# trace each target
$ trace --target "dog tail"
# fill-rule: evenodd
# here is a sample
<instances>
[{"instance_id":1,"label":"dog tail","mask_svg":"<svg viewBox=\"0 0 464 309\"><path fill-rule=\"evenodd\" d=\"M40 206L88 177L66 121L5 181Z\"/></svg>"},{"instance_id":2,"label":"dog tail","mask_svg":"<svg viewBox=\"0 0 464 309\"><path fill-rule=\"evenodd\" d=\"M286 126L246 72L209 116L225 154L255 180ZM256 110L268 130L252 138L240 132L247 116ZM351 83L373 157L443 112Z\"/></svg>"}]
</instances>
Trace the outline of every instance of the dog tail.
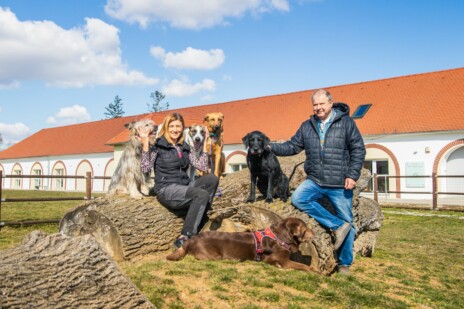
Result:
<instances>
[{"instance_id":1,"label":"dog tail","mask_svg":"<svg viewBox=\"0 0 464 309\"><path fill-rule=\"evenodd\" d=\"M306 161L303 161L295 165L291 174L289 178L289 183L290 183L295 173L297 168Z\"/></svg>"},{"instance_id":2,"label":"dog tail","mask_svg":"<svg viewBox=\"0 0 464 309\"><path fill-rule=\"evenodd\" d=\"M178 261L182 259L186 256L187 252L183 247L180 247L166 257L167 260L174 261Z\"/></svg>"}]
</instances>

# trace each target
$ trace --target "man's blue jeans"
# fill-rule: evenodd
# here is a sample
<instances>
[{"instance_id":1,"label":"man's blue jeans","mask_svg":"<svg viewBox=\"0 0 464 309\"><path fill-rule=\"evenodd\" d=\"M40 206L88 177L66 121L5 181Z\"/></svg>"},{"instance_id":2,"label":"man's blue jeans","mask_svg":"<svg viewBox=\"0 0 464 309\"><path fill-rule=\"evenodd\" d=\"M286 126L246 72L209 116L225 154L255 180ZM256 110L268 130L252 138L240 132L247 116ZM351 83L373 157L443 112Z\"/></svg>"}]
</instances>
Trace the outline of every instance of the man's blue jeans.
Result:
<instances>
[{"instance_id":1,"label":"man's blue jeans","mask_svg":"<svg viewBox=\"0 0 464 309\"><path fill-rule=\"evenodd\" d=\"M305 179L297 188L292 195L291 200L293 205L300 210L304 212L316 220L325 227L333 230L337 230L346 222L351 223L351 229L344 241L338 250L338 262L339 266L350 266L353 261L353 250L354 240L356 232L353 226L352 219L352 204L353 190L346 190L343 188L334 188L322 187L318 185L310 179ZM316 201L323 197L327 197L332 204L336 212L336 216L332 214L319 203Z\"/></svg>"}]
</instances>

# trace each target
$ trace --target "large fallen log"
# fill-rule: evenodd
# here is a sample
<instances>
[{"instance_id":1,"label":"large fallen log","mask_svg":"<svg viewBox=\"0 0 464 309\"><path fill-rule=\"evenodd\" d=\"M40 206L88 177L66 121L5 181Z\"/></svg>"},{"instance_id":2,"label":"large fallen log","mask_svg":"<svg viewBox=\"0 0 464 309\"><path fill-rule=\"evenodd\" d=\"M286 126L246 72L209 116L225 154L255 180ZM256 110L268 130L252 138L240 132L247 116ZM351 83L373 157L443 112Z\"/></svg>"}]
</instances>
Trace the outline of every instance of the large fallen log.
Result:
<instances>
[{"instance_id":1,"label":"large fallen log","mask_svg":"<svg viewBox=\"0 0 464 309\"><path fill-rule=\"evenodd\" d=\"M141 200L134 200L127 196L99 198L88 202L63 217L60 226L60 232L68 236L93 235L107 252L117 260L130 260L137 259L147 254L169 250L172 243L182 230L183 214L169 211L157 202L156 197L146 197ZM300 247L302 254L293 258L305 263L310 264L322 274L330 274L336 266L336 257L333 248L334 239L330 231L322 227L313 219L293 207L288 200L285 204L278 199L269 204L262 199L252 204L245 203L249 193L249 173L246 169L227 176L221 180L220 187L221 196L216 198L212 209L209 213L210 221L203 230L242 231L250 231L266 227L282 218L291 216L301 218L316 233L313 242ZM366 187L370 176L368 170L363 170L362 177L358 181L353 200L354 223L357 229L357 238L355 242L355 252L370 257L374 251L376 239L383 217L379 206L375 201L359 196L360 191ZM304 159L300 155L295 157L279 158L284 172L289 176L296 165ZM290 184L293 190L306 177L301 164L296 169ZM331 211L331 204L326 200L320 201Z\"/></svg>"},{"instance_id":2,"label":"large fallen log","mask_svg":"<svg viewBox=\"0 0 464 309\"><path fill-rule=\"evenodd\" d=\"M39 231L34 231L25 237L22 245L12 249L0 251L0 308L154 308L147 298L122 274L114 261L100 247L99 243L91 236L70 237L59 234L49 235Z\"/></svg>"}]
</instances>

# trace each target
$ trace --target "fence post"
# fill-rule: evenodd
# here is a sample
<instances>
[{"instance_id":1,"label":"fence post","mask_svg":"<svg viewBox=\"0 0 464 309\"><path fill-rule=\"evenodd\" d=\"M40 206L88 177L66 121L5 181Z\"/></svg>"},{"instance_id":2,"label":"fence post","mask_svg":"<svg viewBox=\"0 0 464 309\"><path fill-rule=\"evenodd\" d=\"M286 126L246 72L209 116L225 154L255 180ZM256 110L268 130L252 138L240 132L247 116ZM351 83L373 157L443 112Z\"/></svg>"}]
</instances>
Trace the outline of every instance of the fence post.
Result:
<instances>
[{"instance_id":1,"label":"fence post","mask_svg":"<svg viewBox=\"0 0 464 309\"><path fill-rule=\"evenodd\" d=\"M0 228L1 226L1 213L2 197L2 185L3 171L0 170Z\"/></svg>"},{"instance_id":2,"label":"fence post","mask_svg":"<svg viewBox=\"0 0 464 309\"><path fill-rule=\"evenodd\" d=\"M90 200L91 198L91 189L92 185L91 180L91 172L87 172L86 175L86 196L87 200Z\"/></svg>"},{"instance_id":3,"label":"fence post","mask_svg":"<svg viewBox=\"0 0 464 309\"><path fill-rule=\"evenodd\" d=\"M373 175L373 187L374 195L374 199L378 204L378 182L377 175L375 172Z\"/></svg>"},{"instance_id":4,"label":"fence post","mask_svg":"<svg viewBox=\"0 0 464 309\"><path fill-rule=\"evenodd\" d=\"M437 195L438 190L437 181L437 176L435 172L433 172L432 175L432 195L433 193L432 200L433 198L432 206L432 210L437 210L438 198L438 193Z\"/></svg>"}]
</instances>

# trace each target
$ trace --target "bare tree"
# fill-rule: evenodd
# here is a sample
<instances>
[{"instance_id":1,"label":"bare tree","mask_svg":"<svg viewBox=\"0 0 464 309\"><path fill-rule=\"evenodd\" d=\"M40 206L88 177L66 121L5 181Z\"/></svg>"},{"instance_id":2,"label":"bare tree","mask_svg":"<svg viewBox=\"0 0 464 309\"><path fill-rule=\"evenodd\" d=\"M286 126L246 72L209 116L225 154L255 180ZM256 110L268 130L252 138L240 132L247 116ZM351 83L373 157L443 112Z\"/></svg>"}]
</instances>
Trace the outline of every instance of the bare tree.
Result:
<instances>
[{"instance_id":1,"label":"bare tree","mask_svg":"<svg viewBox=\"0 0 464 309\"><path fill-rule=\"evenodd\" d=\"M165 98L165 95L158 91L157 91L150 93L150 97L152 100L152 102L148 103L147 102L148 112L158 112L169 109L169 102L162 104L162 102Z\"/></svg>"}]
</instances>

